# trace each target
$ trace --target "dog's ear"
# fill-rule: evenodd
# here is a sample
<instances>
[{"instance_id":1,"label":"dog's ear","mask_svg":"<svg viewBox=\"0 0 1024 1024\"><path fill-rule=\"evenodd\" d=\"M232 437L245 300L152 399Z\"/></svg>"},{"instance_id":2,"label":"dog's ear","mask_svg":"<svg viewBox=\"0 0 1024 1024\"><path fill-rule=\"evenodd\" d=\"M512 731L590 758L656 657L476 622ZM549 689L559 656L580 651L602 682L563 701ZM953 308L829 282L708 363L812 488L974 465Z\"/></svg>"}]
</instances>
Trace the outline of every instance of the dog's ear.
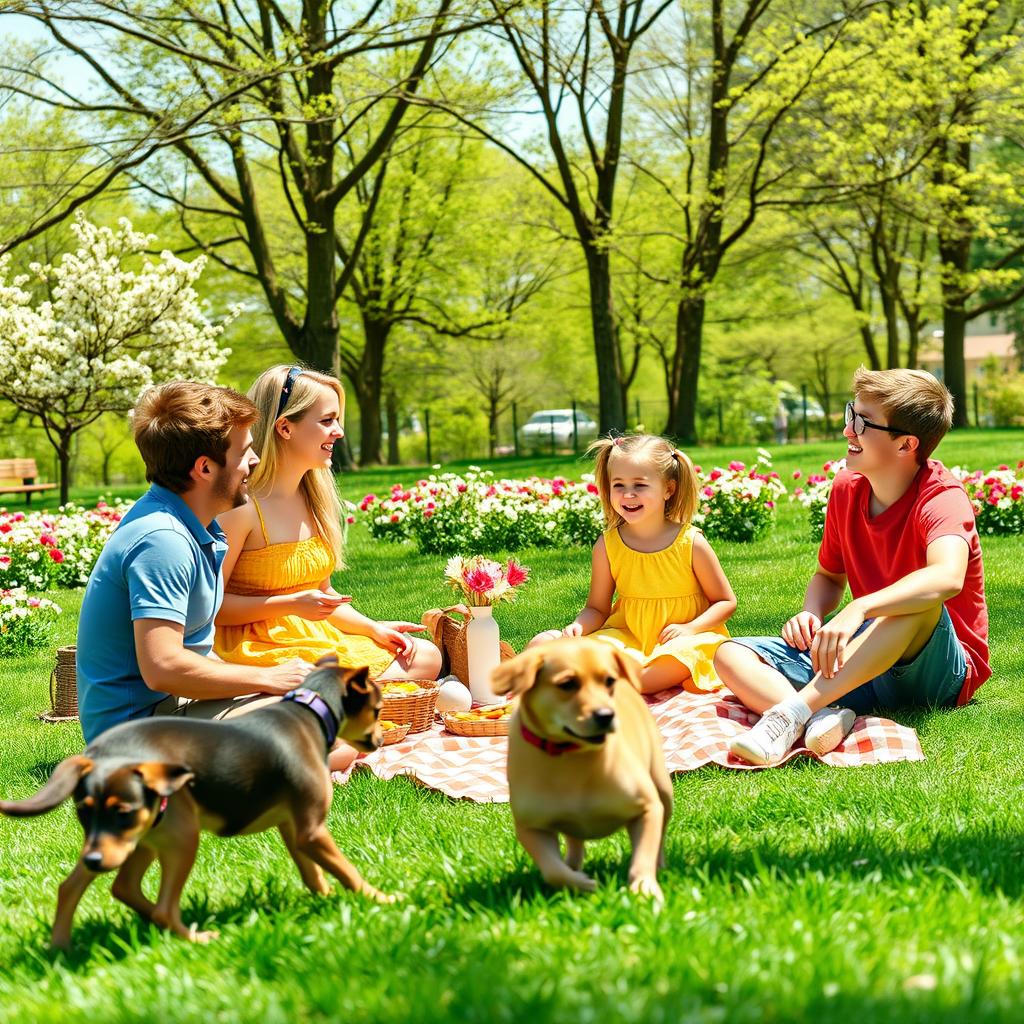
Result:
<instances>
[{"instance_id":1,"label":"dog's ear","mask_svg":"<svg viewBox=\"0 0 1024 1024\"><path fill-rule=\"evenodd\" d=\"M194 773L186 766L178 764L169 764L158 762L144 762L134 766L133 771L142 778L143 784L149 789L161 796L169 796L180 789L187 783L194 778Z\"/></svg>"},{"instance_id":2,"label":"dog's ear","mask_svg":"<svg viewBox=\"0 0 1024 1024\"><path fill-rule=\"evenodd\" d=\"M90 772L94 765L93 761L83 755L74 755L61 762L55 769L48 780L36 794L24 800L14 802L0 801L0 812L10 816L35 816L46 812L57 806L73 792L81 778Z\"/></svg>"},{"instance_id":3,"label":"dog's ear","mask_svg":"<svg viewBox=\"0 0 1024 1024\"><path fill-rule=\"evenodd\" d=\"M639 692L641 688L640 683L640 669L638 663L629 655L617 649L613 651L620 678L626 678L632 686Z\"/></svg>"},{"instance_id":4,"label":"dog's ear","mask_svg":"<svg viewBox=\"0 0 1024 1024\"><path fill-rule=\"evenodd\" d=\"M530 689L534 684L543 663L543 654L538 650L528 650L502 663L493 670L490 681L492 690L497 694L508 694L518 696Z\"/></svg>"},{"instance_id":5,"label":"dog's ear","mask_svg":"<svg viewBox=\"0 0 1024 1024\"><path fill-rule=\"evenodd\" d=\"M330 652L322 656L316 661L315 665L317 668L321 668L339 665L339 660L336 653Z\"/></svg>"},{"instance_id":6,"label":"dog's ear","mask_svg":"<svg viewBox=\"0 0 1024 1024\"><path fill-rule=\"evenodd\" d=\"M344 694L350 692L365 695L369 694L374 683L369 679L369 666L362 666L344 670L341 676L340 683Z\"/></svg>"}]
</instances>

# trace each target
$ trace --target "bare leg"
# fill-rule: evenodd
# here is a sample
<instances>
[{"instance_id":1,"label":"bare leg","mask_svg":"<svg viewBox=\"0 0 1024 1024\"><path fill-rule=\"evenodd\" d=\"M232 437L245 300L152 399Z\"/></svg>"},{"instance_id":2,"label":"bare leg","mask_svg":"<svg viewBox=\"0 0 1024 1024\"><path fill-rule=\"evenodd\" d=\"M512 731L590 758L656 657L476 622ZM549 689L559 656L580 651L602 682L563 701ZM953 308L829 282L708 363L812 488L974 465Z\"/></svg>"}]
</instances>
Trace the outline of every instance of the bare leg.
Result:
<instances>
[{"instance_id":1,"label":"bare leg","mask_svg":"<svg viewBox=\"0 0 1024 1024\"><path fill-rule=\"evenodd\" d=\"M297 839L297 847L300 851L341 882L348 889L384 903L396 902L397 896L382 892L365 881L355 867L339 850L326 826L321 823L307 839Z\"/></svg>"},{"instance_id":2,"label":"bare leg","mask_svg":"<svg viewBox=\"0 0 1024 1024\"><path fill-rule=\"evenodd\" d=\"M564 635L561 629L548 629L537 634L530 640L526 646L528 647L551 640L558 639Z\"/></svg>"},{"instance_id":3,"label":"bare leg","mask_svg":"<svg viewBox=\"0 0 1024 1024\"><path fill-rule=\"evenodd\" d=\"M521 844L537 865L545 881L555 887L567 887L590 893L596 889L596 883L592 878L570 866L562 857L557 834L530 828L516 824L516 834Z\"/></svg>"},{"instance_id":4,"label":"bare leg","mask_svg":"<svg viewBox=\"0 0 1024 1024\"><path fill-rule=\"evenodd\" d=\"M735 642L725 642L717 650L714 660L715 669L728 689L750 710L760 714L776 704L795 696L797 691L781 673L761 660L753 650Z\"/></svg>"},{"instance_id":5,"label":"bare leg","mask_svg":"<svg viewBox=\"0 0 1024 1024\"><path fill-rule=\"evenodd\" d=\"M656 877L656 872L664 831L664 810L662 801L659 797L652 800L643 814L629 823L627 827L633 847L633 853L629 874L631 891L641 895L649 896L660 902L664 898Z\"/></svg>"},{"instance_id":6,"label":"bare leg","mask_svg":"<svg viewBox=\"0 0 1024 1024\"><path fill-rule=\"evenodd\" d=\"M345 771L350 767L357 757L359 752L352 746L343 740L339 740L335 746L328 754L327 763L329 771Z\"/></svg>"},{"instance_id":7,"label":"bare leg","mask_svg":"<svg viewBox=\"0 0 1024 1024\"><path fill-rule=\"evenodd\" d=\"M414 648L409 656L398 655L380 675L378 679L436 679L440 673L442 662L441 654L438 648L431 642L423 639L413 638Z\"/></svg>"},{"instance_id":8,"label":"bare leg","mask_svg":"<svg viewBox=\"0 0 1024 1024\"><path fill-rule=\"evenodd\" d=\"M310 891L323 895L328 893L330 889L319 866L298 849L294 823L289 819L279 824L279 831L286 847L297 867L303 882Z\"/></svg>"},{"instance_id":9,"label":"bare leg","mask_svg":"<svg viewBox=\"0 0 1024 1024\"><path fill-rule=\"evenodd\" d=\"M584 841L575 837L566 835L566 840L565 863L575 871L579 871L582 866L584 858Z\"/></svg>"},{"instance_id":10,"label":"bare leg","mask_svg":"<svg viewBox=\"0 0 1024 1024\"><path fill-rule=\"evenodd\" d=\"M112 886L112 895L145 918L151 919L156 906L144 894L141 887L142 879L156 856L156 851L147 846L141 845L131 854L118 871Z\"/></svg>"},{"instance_id":11,"label":"bare leg","mask_svg":"<svg viewBox=\"0 0 1024 1024\"><path fill-rule=\"evenodd\" d=\"M98 875L86 868L80 860L71 873L59 887L55 919L51 934L51 946L56 949L67 949L70 945L71 926L74 915L81 898L85 891Z\"/></svg>"},{"instance_id":12,"label":"bare leg","mask_svg":"<svg viewBox=\"0 0 1024 1024\"><path fill-rule=\"evenodd\" d=\"M640 691L645 694L658 692L676 686L681 686L686 680L691 678L691 674L688 668L677 659L667 655L658 658L640 671Z\"/></svg>"}]
</instances>

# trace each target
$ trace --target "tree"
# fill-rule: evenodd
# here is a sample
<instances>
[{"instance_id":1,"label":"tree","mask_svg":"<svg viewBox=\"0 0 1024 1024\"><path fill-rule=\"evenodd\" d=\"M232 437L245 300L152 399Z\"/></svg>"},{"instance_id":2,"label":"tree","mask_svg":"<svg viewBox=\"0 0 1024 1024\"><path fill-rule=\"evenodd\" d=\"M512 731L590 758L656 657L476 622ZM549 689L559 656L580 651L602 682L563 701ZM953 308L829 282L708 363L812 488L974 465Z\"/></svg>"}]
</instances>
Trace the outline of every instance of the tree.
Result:
<instances>
[{"instance_id":1,"label":"tree","mask_svg":"<svg viewBox=\"0 0 1024 1024\"><path fill-rule=\"evenodd\" d=\"M0 348L0 397L39 421L60 462L60 502L67 502L72 442L75 436L105 413L130 411L142 390L153 384L180 377L212 381L227 356L215 343L225 324L212 324L203 314L194 286L206 262L204 256L187 263L164 251L157 263L140 256L154 239L122 220L117 230L98 227L79 215L72 227L79 244L75 253L65 253L57 264L32 264L32 274L8 278L9 254L0 258L0 334L6 341ZM37 296L25 287L35 285Z\"/></svg>"}]
</instances>

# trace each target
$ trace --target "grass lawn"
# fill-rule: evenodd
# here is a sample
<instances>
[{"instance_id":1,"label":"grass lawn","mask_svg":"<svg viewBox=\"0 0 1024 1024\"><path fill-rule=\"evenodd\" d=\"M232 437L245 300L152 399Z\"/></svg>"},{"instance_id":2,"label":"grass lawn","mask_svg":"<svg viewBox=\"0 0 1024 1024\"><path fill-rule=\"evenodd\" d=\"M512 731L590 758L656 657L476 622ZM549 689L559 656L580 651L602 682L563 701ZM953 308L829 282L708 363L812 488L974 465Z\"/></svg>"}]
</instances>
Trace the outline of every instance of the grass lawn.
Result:
<instances>
[{"instance_id":1,"label":"grass lawn","mask_svg":"<svg viewBox=\"0 0 1024 1024\"><path fill-rule=\"evenodd\" d=\"M46 949L56 890L80 851L81 833L68 803L38 819L0 819L0 1021L504 1021L813 1021L1019 1021L1024 974L1024 803L1018 762L1023 719L1024 621L1021 597L1022 538L983 538L996 674L967 709L899 717L920 731L926 762L837 770L806 761L759 773L708 769L675 777L676 810L669 829L662 912L630 897L624 885L628 854L625 834L589 845L588 867L602 883L593 897L551 894L514 838L509 807L457 803L401 779L383 783L363 773L337 791L328 824L340 845L374 884L409 896L401 905L378 907L341 891L321 900L307 894L276 833L224 841L206 834L183 900L184 919L222 933L212 946L191 946L145 926L109 895L109 878L95 882L78 909L72 956L53 956ZM784 503L773 535L753 545L715 544L741 603L730 626L735 634L773 632L798 606L816 557L801 508ZM16 798L34 791L57 762L83 745L77 725L41 725L53 656L0 662L0 793ZM336 583L364 612L380 617L412 617L449 599L441 581L442 559L374 542L359 525L350 532L349 568ZM519 648L538 629L570 620L587 593L589 552L579 549L524 551L534 576L517 604L497 610L504 636ZM1024 457L1024 433L987 431L956 434L937 453L948 463L983 467ZM786 480L795 467L814 471L839 445L780 448L776 466ZM348 499L421 474L408 469L361 472L341 484ZM586 468L568 458L494 462L497 471L577 474ZM74 642L80 592L61 592L60 643ZM695 452L703 465L752 456L750 448Z\"/></svg>"}]
</instances>

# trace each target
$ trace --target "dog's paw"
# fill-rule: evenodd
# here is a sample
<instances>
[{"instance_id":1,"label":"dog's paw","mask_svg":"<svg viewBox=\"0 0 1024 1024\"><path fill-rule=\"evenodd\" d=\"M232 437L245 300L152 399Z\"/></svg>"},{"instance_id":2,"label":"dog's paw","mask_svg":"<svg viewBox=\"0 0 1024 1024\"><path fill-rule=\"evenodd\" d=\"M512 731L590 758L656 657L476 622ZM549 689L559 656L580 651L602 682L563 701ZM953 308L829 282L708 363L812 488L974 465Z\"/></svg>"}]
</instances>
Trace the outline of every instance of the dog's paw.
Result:
<instances>
[{"instance_id":1,"label":"dog's paw","mask_svg":"<svg viewBox=\"0 0 1024 1024\"><path fill-rule=\"evenodd\" d=\"M563 871L545 877L545 881L554 888L567 888L586 893L594 892L597 888L597 883L594 879L582 872L567 868Z\"/></svg>"},{"instance_id":2,"label":"dog's paw","mask_svg":"<svg viewBox=\"0 0 1024 1024\"><path fill-rule=\"evenodd\" d=\"M631 880L630 885L630 891L635 894L653 899L656 903L660 904L664 902L664 898L663 893L655 877L651 876L640 876Z\"/></svg>"}]
</instances>

